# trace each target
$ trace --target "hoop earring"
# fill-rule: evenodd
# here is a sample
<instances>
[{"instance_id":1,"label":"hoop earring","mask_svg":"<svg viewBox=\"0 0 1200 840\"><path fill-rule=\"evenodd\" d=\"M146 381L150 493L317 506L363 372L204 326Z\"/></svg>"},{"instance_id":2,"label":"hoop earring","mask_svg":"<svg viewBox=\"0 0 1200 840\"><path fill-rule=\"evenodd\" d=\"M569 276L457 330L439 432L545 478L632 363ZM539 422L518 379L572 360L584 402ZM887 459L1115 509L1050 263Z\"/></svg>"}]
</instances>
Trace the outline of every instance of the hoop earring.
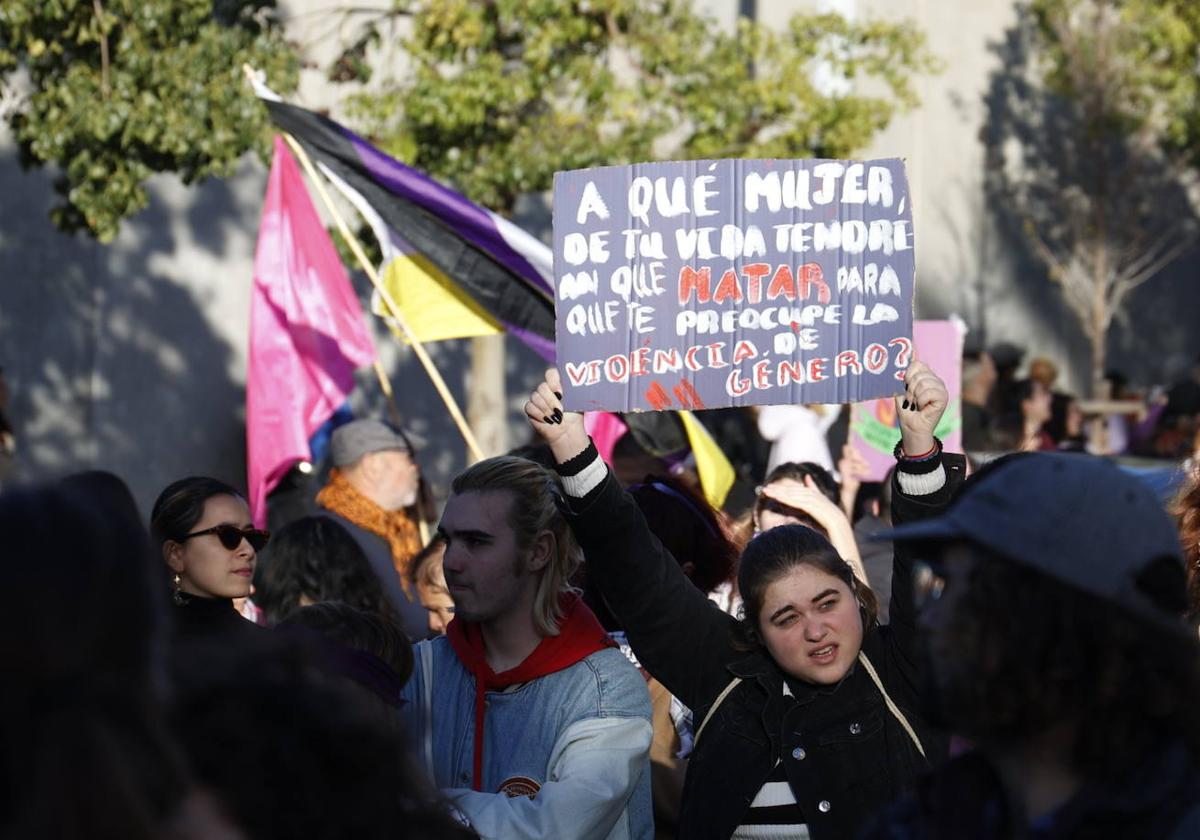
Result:
<instances>
[{"instance_id":1,"label":"hoop earring","mask_svg":"<svg viewBox=\"0 0 1200 840\"><path fill-rule=\"evenodd\" d=\"M173 576L173 591L172 596L173 602L177 605L183 605L187 603L186 598L180 587L181 581L181 577L179 573L175 573Z\"/></svg>"}]
</instances>

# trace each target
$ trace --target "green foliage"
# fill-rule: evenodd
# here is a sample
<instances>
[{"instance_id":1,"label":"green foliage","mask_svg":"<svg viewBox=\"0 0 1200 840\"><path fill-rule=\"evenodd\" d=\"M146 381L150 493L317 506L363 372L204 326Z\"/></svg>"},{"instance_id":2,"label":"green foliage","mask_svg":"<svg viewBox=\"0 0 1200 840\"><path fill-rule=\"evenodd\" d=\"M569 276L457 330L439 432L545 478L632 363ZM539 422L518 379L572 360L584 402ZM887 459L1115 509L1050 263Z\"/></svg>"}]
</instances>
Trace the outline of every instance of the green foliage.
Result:
<instances>
[{"instance_id":1,"label":"green foliage","mask_svg":"<svg viewBox=\"0 0 1200 840\"><path fill-rule=\"evenodd\" d=\"M457 186L473 199L500 212L509 211L520 194L548 189L557 170L670 158L848 156L864 146L896 113L916 104L909 77L935 68L921 34L910 25L848 21L836 15L797 15L782 33L744 20L730 33L699 14L684 0L397 0L391 13L368 23L331 70L331 77L343 81L363 78L355 72L387 23L403 22L404 63L376 90L350 97L350 115L388 152Z\"/></svg>"},{"instance_id":2,"label":"green foliage","mask_svg":"<svg viewBox=\"0 0 1200 840\"><path fill-rule=\"evenodd\" d=\"M1200 7L1196 0L1036 0L1030 5L1037 25L1048 90L1080 105L1090 121L1089 129L1097 134L1112 132L1127 135L1153 135L1160 143L1161 150L1169 154L1187 154L1200 166Z\"/></svg>"},{"instance_id":3,"label":"green foliage","mask_svg":"<svg viewBox=\"0 0 1200 840\"><path fill-rule=\"evenodd\" d=\"M33 89L8 118L25 165L54 165L62 172L55 185L62 201L53 211L54 222L66 231L85 229L104 242L114 238L122 220L147 205L146 179L156 172L177 172L188 184L211 175L228 176L241 154L253 148L267 154L269 133L267 116L242 77L243 61L265 70L272 86L284 92L294 89L299 67L292 48L284 40L272 16L273 0L4 0L0 5L0 76L14 77L23 68Z\"/></svg>"}]
</instances>

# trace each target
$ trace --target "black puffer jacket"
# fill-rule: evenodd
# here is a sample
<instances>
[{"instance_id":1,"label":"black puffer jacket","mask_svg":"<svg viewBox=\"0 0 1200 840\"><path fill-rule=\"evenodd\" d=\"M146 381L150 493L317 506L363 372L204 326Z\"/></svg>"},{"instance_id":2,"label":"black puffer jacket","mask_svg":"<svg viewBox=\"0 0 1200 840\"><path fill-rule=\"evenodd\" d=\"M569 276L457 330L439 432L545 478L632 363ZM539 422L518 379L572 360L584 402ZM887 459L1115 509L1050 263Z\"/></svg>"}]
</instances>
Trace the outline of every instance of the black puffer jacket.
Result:
<instances>
[{"instance_id":1,"label":"black puffer jacket","mask_svg":"<svg viewBox=\"0 0 1200 840\"><path fill-rule=\"evenodd\" d=\"M589 573L621 623L641 664L694 712L697 725L734 676L743 680L719 706L693 753L685 783L681 833L682 838L729 838L779 758L814 840L850 839L876 812L913 787L919 773L944 754L944 740L924 725L916 711L917 675L911 556L902 547L896 551L890 625L868 628L862 648L890 696L914 728L928 756L923 759L864 668L857 665L838 686L801 686L794 699L783 696L784 675L764 650L748 654L733 647L737 623L698 592L649 530L639 509L609 473L603 484L572 504L571 524L587 558ZM945 455L947 482L939 492L911 498L894 486L893 517L896 524L937 514L945 507L964 478L962 456Z\"/></svg>"}]
</instances>

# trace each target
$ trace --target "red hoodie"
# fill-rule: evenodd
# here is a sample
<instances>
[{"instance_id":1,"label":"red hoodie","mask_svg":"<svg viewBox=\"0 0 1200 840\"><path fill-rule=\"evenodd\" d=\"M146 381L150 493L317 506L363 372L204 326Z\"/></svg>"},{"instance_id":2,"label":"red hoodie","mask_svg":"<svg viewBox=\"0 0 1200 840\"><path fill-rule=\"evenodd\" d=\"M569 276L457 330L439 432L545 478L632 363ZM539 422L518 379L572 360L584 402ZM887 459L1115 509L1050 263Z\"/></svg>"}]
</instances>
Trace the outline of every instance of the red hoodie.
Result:
<instances>
[{"instance_id":1,"label":"red hoodie","mask_svg":"<svg viewBox=\"0 0 1200 840\"><path fill-rule=\"evenodd\" d=\"M485 695L487 691L524 683L567 668L602 649L615 646L595 616L576 593L564 593L559 601L564 617L559 621L559 635L545 637L526 659L514 668L496 674L487 663L483 638L478 625L455 618L447 628L448 640L462 665L475 677L475 722L473 768L473 789L481 790L482 777Z\"/></svg>"}]
</instances>

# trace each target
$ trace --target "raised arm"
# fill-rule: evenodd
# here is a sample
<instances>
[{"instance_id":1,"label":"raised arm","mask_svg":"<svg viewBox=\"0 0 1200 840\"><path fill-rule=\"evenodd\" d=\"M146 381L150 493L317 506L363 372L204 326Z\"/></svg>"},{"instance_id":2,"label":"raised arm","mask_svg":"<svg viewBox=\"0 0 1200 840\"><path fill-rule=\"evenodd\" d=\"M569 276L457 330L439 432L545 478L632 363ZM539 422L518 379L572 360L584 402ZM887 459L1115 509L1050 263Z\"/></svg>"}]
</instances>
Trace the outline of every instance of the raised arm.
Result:
<instances>
[{"instance_id":1,"label":"raised arm","mask_svg":"<svg viewBox=\"0 0 1200 840\"><path fill-rule=\"evenodd\" d=\"M862 562L851 522L840 506L829 499L817 487L811 476L805 476L803 485L789 478L777 481L763 487L762 494L782 504L808 514L825 530L830 542L838 553L850 566L857 578L865 583L870 584Z\"/></svg>"},{"instance_id":2,"label":"raised arm","mask_svg":"<svg viewBox=\"0 0 1200 840\"><path fill-rule=\"evenodd\" d=\"M684 703L694 708L710 702L729 680L723 665L737 656L729 646L737 622L717 608L687 578L651 531L633 499L621 488L587 437L581 415L562 411L559 374L552 368L524 406L531 426L549 446L557 462L570 508L568 518L588 564L589 579L595 582L611 611L621 624L640 663Z\"/></svg>"},{"instance_id":3,"label":"raised arm","mask_svg":"<svg viewBox=\"0 0 1200 840\"><path fill-rule=\"evenodd\" d=\"M892 491L892 520L896 525L936 515L948 505L965 477L965 459L959 454L942 453L934 432L948 404L948 393L944 382L924 363L915 360L907 370L905 394L896 397L896 408L901 430L901 446ZM911 544L899 544L894 551L890 620L897 652L910 675L916 675L916 636L913 582L913 557Z\"/></svg>"}]
</instances>

